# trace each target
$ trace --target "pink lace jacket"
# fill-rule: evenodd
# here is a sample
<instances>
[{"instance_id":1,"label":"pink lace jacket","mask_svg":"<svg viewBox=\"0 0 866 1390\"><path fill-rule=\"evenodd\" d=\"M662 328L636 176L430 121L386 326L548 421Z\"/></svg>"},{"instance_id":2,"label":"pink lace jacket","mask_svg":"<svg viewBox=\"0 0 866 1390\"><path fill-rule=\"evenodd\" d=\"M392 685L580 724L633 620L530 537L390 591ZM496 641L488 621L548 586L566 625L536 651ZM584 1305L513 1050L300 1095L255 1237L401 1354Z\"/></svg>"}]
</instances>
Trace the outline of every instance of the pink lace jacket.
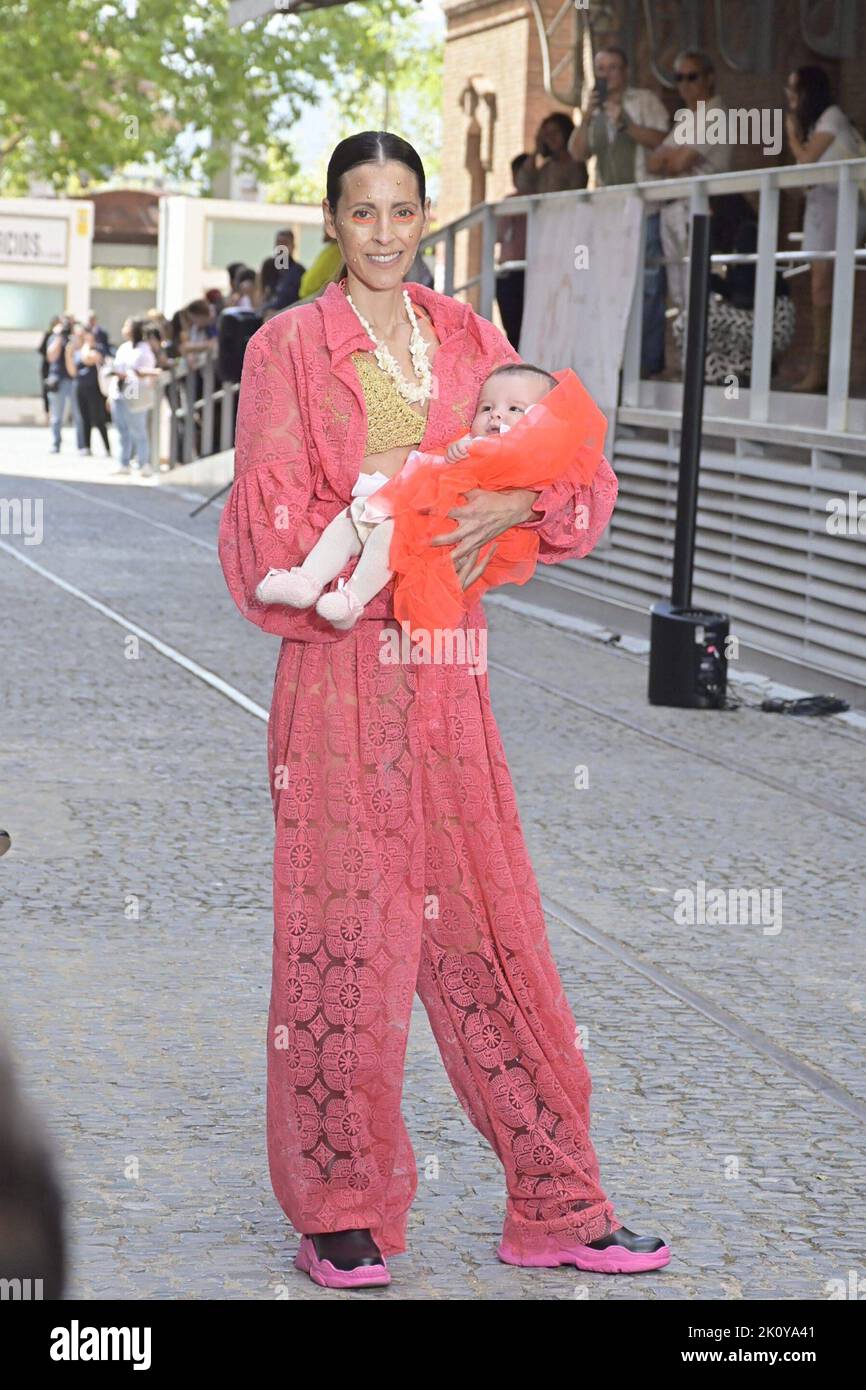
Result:
<instances>
[{"instance_id":1,"label":"pink lace jacket","mask_svg":"<svg viewBox=\"0 0 866 1390\"><path fill-rule=\"evenodd\" d=\"M300 642L336 642L347 637L311 610L261 604L253 592L269 568L291 568L303 559L330 520L351 501L351 491L362 463L367 432L365 400L350 353L374 348L339 286L333 282L315 302L291 308L267 322L250 340L245 357L238 408L234 482L222 514L219 535L219 555L227 585L242 615L268 632ZM470 424L481 383L496 365L521 360L500 331L468 306L412 281L406 285L411 299L429 312L440 345L432 360L435 388L420 449L435 453ZM532 507L538 518L524 524L538 530L541 564L587 555L607 525L617 498L617 478L604 458L591 484L580 488L558 482L539 493ZM368 604L361 622L393 618L393 581ZM348 577L358 560L353 559L340 577Z\"/></svg>"}]
</instances>

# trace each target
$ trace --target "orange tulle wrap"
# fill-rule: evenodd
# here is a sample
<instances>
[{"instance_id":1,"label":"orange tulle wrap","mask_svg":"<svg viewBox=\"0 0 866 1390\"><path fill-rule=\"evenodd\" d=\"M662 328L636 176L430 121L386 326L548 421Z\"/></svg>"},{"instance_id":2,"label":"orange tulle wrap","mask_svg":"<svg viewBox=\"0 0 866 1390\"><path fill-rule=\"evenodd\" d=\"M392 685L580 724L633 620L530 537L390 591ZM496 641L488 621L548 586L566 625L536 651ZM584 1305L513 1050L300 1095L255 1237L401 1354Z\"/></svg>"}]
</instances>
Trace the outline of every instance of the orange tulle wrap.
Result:
<instances>
[{"instance_id":1,"label":"orange tulle wrap","mask_svg":"<svg viewBox=\"0 0 866 1390\"><path fill-rule=\"evenodd\" d=\"M479 561L495 546L495 552L482 575L463 591L451 559L451 546L430 546L431 539L455 529L459 522L447 514L474 489L544 488L563 479L584 486L592 481L602 456L608 422L572 369L552 373L559 383L506 433L471 440L467 459L450 464L441 456L414 451L400 471L368 499L369 514L394 518L389 564L395 575L394 614L411 631L453 628L486 590L505 583L524 584L534 575L539 542L535 530L514 526L480 549Z\"/></svg>"}]
</instances>

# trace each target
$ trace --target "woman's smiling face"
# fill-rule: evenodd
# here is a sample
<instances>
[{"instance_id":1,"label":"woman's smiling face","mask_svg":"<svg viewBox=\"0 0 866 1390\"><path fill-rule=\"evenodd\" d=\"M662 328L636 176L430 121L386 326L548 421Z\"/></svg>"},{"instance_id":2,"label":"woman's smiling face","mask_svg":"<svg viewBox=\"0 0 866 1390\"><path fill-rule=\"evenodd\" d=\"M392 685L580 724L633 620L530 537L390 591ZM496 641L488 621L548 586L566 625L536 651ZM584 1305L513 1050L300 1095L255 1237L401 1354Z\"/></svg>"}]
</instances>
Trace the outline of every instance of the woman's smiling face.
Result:
<instances>
[{"instance_id":1,"label":"woman's smiling face","mask_svg":"<svg viewBox=\"0 0 866 1390\"><path fill-rule=\"evenodd\" d=\"M326 231L335 236L349 271L370 288L380 290L394 287L403 280L416 255L419 241L426 231L430 214L430 199L421 204L417 177L411 169L396 161L389 160L382 163L372 162L359 165L344 174L336 210L332 211L327 201L323 199L323 212Z\"/></svg>"}]
</instances>

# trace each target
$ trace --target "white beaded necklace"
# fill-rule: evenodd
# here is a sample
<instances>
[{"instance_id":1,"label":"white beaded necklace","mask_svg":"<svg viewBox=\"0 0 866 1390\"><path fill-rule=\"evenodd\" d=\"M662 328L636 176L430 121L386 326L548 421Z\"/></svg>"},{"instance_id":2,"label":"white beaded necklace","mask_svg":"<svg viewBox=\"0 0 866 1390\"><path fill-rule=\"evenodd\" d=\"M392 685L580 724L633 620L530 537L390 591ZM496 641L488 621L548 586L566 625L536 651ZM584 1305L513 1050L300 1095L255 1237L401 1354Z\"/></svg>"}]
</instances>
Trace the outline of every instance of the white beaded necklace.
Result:
<instances>
[{"instance_id":1,"label":"white beaded necklace","mask_svg":"<svg viewBox=\"0 0 866 1390\"><path fill-rule=\"evenodd\" d=\"M389 375L400 395L408 402L424 403L432 397L433 392L432 373L428 358L428 347L421 333L408 291L404 287L403 298L408 318L412 326L410 341L410 352L417 383L407 380L398 363L386 345L380 342L370 325L358 309L347 289L344 295L354 311L366 333L375 345L375 356L378 366Z\"/></svg>"}]
</instances>

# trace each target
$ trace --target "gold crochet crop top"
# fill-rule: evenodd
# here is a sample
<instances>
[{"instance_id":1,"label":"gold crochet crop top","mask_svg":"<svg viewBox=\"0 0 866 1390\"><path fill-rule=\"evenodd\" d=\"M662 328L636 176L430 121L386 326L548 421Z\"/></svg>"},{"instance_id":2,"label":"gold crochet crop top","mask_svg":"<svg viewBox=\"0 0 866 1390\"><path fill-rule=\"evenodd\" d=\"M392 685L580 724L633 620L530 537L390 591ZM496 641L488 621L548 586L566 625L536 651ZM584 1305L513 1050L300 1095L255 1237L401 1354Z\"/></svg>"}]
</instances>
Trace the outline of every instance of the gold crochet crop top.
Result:
<instances>
[{"instance_id":1,"label":"gold crochet crop top","mask_svg":"<svg viewBox=\"0 0 866 1390\"><path fill-rule=\"evenodd\" d=\"M366 404L368 425L365 455L381 453L400 446L420 444L426 428L426 418L415 409L402 397L391 379L377 364L373 355L367 352L354 352L352 358L358 373Z\"/></svg>"}]
</instances>

